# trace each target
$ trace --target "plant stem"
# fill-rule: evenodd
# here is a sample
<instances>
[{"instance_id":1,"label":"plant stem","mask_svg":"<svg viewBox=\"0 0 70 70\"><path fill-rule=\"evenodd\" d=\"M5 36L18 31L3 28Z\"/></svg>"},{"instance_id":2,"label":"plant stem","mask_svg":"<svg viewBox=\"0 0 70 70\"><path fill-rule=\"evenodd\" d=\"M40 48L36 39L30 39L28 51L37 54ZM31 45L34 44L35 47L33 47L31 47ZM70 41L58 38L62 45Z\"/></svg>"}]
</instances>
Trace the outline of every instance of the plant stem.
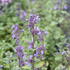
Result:
<instances>
[{"instance_id":1,"label":"plant stem","mask_svg":"<svg viewBox=\"0 0 70 70\"><path fill-rule=\"evenodd\" d=\"M33 53L32 62L33 60L32 65L32 70L34 70L34 50L35 38L34 34L32 34L32 38L33 46ZM31 28L34 29L34 28L35 27Z\"/></svg>"},{"instance_id":2,"label":"plant stem","mask_svg":"<svg viewBox=\"0 0 70 70\"><path fill-rule=\"evenodd\" d=\"M50 61L47 68L47 70L51 70L50 63Z\"/></svg>"}]
</instances>

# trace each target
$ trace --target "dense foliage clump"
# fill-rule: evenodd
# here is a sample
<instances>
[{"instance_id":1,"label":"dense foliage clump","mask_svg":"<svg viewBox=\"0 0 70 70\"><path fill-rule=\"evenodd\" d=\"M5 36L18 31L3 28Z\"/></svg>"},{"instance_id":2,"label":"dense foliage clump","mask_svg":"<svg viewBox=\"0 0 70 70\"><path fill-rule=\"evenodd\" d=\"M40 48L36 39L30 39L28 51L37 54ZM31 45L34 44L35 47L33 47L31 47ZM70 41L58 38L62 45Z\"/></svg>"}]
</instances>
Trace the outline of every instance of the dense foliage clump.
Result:
<instances>
[{"instance_id":1,"label":"dense foliage clump","mask_svg":"<svg viewBox=\"0 0 70 70\"><path fill-rule=\"evenodd\" d=\"M0 70L69 70L70 68L70 32L69 34L70 23L69 16L70 18L69 7L70 9L69 5L70 5L68 0L49 0L19 0L0 0Z\"/></svg>"}]
</instances>

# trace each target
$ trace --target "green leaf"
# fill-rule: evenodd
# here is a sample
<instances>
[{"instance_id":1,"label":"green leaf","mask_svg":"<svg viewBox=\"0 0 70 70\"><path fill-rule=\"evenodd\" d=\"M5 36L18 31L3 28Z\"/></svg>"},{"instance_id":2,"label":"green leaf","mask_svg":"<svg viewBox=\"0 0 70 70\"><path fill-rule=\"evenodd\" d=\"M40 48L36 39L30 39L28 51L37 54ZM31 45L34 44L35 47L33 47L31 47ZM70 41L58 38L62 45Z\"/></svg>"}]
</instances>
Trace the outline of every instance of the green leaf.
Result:
<instances>
[{"instance_id":1,"label":"green leaf","mask_svg":"<svg viewBox=\"0 0 70 70\"><path fill-rule=\"evenodd\" d=\"M22 69L26 70L30 70L31 67L26 65L27 66L23 66Z\"/></svg>"},{"instance_id":2,"label":"green leaf","mask_svg":"<svg viewBox=\"0 0 70 70\"><path fill-rule=\"evenodd\" d=\"M42 67L44 65L44 61L40 61L42 62L37 62L35 65L36 68Z\"/></svg>"},{"instance_id":3,"label":"green leaf","mask_svg":"<svg viewBox=\"0 0 70 70\"><path fill-rule=\"evenodd\" d=\"M55 57L55 61L62 61L62 55L58 54L60 55L56 55Z\"/></svg>"}]
</instances>

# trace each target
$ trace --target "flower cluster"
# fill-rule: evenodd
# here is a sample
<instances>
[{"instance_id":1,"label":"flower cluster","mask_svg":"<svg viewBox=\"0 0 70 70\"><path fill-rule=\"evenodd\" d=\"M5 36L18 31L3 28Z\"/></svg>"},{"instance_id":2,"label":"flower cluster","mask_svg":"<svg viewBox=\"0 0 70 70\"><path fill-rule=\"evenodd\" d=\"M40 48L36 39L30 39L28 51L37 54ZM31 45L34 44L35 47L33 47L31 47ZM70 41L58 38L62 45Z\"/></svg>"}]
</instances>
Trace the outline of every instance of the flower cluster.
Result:
<instances>
[{"instance_id":1,"label":"flower cluster","mask_svg":"<svg viewBox=\"0 0 70 70\"><path fill-rule=\"evenodd\" d=\"M23 58L24 54L23 53L23 46L17 46L16 49L17 55L21 58Z\"/></svg>"},{"instance_id":2,"label":"flower cluster","mask_svg":"<svg viewBox=\"0 0 70 70\"><path fill-rule=\"evenodd\" d=\"M12 0L0 0L0 3L4 4L8 4L12 2Z\"/></svg>"},{"instance_id":3,"label":"flower cluster","mask_svg":"<svg viewBox=\"0 0 70 70\"><path fill-rule=\"evenodd\" d=\"M20 37L19 39L20 33L18 24L16 24L12 26L13 29L12 34L12 38L15 39L16 39L16 44L20 43L19 42Z\"/></svg>"},{"instance_id":4,"label":"flower cluster","mask_svg":"<svg viewBox=\"0 0 70 70\"><path fill-rule=\"evenodd\" d=\"M32 28L37 22L38 24L39 19L40 20L39 16L35 14L31 14L29 20L29 24L30 22L29 27Z\"/></svg>"},{"instance_id":5,"label":"flower cluster","mask_svg":"<svg viewBox=\"0 0 70 70\"><path fill-rule=\"evenodd\" d=\"M21 46L17 46L16 48L16 52L19 60L19 64L20 66L24 66L25 64L23 60L24 55L23 50L23 46L19 45Z\"/></svg>"},{"instance_id":6,"label":"flower cluster","mask_svg":"<svg viewBox=\"0 0 70 70\"><path fill-rule=\"evenodd\" d=\"M41 59L45 57L43 56L45 53L46 47L43 45L46 45L42 42L44 42L44 36L46 33L47 32L43 31L38 27L36 25L40 19L38 15L32 14L30 17L29 21L29 25L30 31L32 35L32 42L29 47L31 49L33 49L33 54L31 55L29 60L32 64L32 69L34 70L34 63L38 61L35 61L35 57L36 58L38 59L38 57L40 61L40 59L43 60ZM35 43L38 39L36 39L36 35L39 39L39 40L41 43L41 45L39 46L35 47Z\"/></svg>"},{"instance_id":7,"label":"flower cluster","mask_svg":"<svg viewBox=\"0 0 70 70\"><path fill-rule=\"evenodd\" d=\"M36 48L36 53L34 54L37 58L41 57L42 58L44 54L46 49L45 46L42 45L42 46Z\"/></svg>"},{"instance_id":8,"label":"flower cluster","mask_svg":"<svg viewBox=\"0 0 70 70\"><path fill-rule=\"evenodd\" d=\"M12 38L16 40L16 43L18 46L19 42L21 33L25 31L21 30L20 29L18 24L16 24L12 26L13 31L12 32Z\"/></svg>"},{"instance_id":9,"label":"flower cluster","mask_svg":"<svg viewBox=\"0 0 70 70\"><path fill-rule=\"evenodd\" d=\"M16 51L19 61L19 66L21 67L25 65L24 61L23 60L24 55L23 51L24 47L19 44L20 40L20 35L22 31L20 29L18 24L16 24L12 26L13 31L12 32L12 38L16 40L16 46L17 44Z\"/></svg>"}]
</instances>

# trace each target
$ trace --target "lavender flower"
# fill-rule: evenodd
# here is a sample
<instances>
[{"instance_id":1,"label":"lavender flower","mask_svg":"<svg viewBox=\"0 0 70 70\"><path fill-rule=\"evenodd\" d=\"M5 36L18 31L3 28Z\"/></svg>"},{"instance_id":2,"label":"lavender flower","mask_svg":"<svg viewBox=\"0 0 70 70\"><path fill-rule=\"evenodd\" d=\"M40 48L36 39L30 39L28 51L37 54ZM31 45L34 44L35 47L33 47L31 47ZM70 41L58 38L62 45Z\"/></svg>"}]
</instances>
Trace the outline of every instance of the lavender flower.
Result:
<instances>
[{"instance_id":1,"label":"lavender flower","mask_svg":"<svg viewBox=\"0 0 70 70\"><path fill-rule=\"evenodd\" d=\"M28 61L24 63L27 64L25 65L31 66L31 62L30 64Z\"/></svg>"},{"instance_id":2,"label":"lavender flower","mask_svg":"<svg viewBox=\"0 0 70 70\"><path fill-rule=\"evenodd\" d=\"M29 21L30 25L29 23L29 26L31 29L34 25L35 24L40 20L39 16L35 14L31 14Z\"/></svg>"},{"instance_id":3,"label":"lavender flower","mask_svg":"<svg viewBox=\"0 0 70 70\"><path fill-rule=\"evenodd\" d=\"M15 33L17 33L19 29L18 24L16 24L12 26L13 31L12 32L12 37L13 39L17 38L17 34Z\"/></svg>"},{"instance_id":4,"label":"lavender flower","mask_svg":"<svg viewBox=\"0 0 70 70\"><path fill-rule=\"evenodd\" d=\"M25 65L25 62L23 60L25 56L23 52L24 48L23 46L17 46L16 48L16 52L19 60L19 64L21 67Z\"/></svg>"},{"instance_id":5,"label":"lavender flower","mask_svg":"<svg viewBox=\"0 0 70 70\"><path fill-rule=\"evenodd\" d=\"M65 4L63 8L65 10L67 10L68 8Z\"/></svg>"},{"instance_id":6,"label":"lavender flower","mask_svg":"<svg viewBox=\"0 0 70 70\"><path fill-rule=\"evenodd\" d=\"M32 35L32 41L33 42L29 43L28 49L31 49L32 53L32 54L28 56L29 58L29 59L26 57L25 58L25 53L26 53L27 56L27 54L25 51L24 53L24 49L26 51L24 48L24 47L18 44L19 43L20 35L21 31L18 24L13 25L12 30L13 28L12 34L12 38L15 39L16 39L16 44L17 44L16 51L18 58L20 67L24 66L25 65L32 66L32 69L34 70L35 68L34 64L35 62L35 57L39 58L37 57L43 57L43 56L45 53L46 48L45 47L43 43L40 47L35 47L35 43L36 41L35 36L38 36L40 40L41 41L39 42L44 41L44 35L47 34L47 33L41 30L37 27L34 25L37 24L40 19L38 15L32 14L29 19L29 23L30 31ZM22 11L19 16L20 16L20 20L21 18L23 21L27 21L26 20L27 13L24 11Z\"/></svg>"},{"instance_id":7,"label":"lavender flower","mask_svg":"<svg viewBox=\"0 0 70 70\"><path fill-rule=\"evenodd\" d=\"M25 66L25 62L23 60L19 60L19 63L20 67Z\"/></svg>"},{"instance_id":8,"label":"lavender flower","mask_svg":"<svg viewBox=\"0 0 70 70\"><path fill-rule=\"evenodd\" d=\"M8 4L12 2L12 0L1 0L1 3L4 4Z\"/></svg>"},{"instance_id":9,"label":"lavender flower","mask_svg":"<svg viewBox=\"0 0 70 70\"><path fill-rule=\"evenodd\" d=\"M39 19L39 16L35 15L36 14L31 14L29 21L30 23L35 24L36 24Z\"/></svg>"},{"instance_id":10,"label":"lavender flower","mask_svg":"<svg viewBox=\"0 0 70 70\"><path fill-rule=\"evenodd\" d=\"M31 30L32 35L37 35L40 31L41 30L37 27L33 27L35 28Z\"/></svg>"},{"instance_id":11,"label":"lavender flower","mask_svg":"<svg viewBox=\"0 0 70 70\"><path fill-rule=\"evenodd\" d=\"M65 55L66 53L66 51L61 52L62 55Z\"/></svg>"},{"instance_id":12,"label":"lavender flower","mask_svg":"<svg viewBox=\"0 0 70 70\"><path fill-rule=\"evenodd\" d=\"M23 46L18 46L17 45L16 50L18 57L23 59L24 54L23 53Z\"/></svg>"},{"instance_id":13,"label":"lavender flower","mask_svg":"<svg viewBox=\"0 0 70 70\"><path fill-rule=\"evenodd\" d=\"M33 63L34 62L33 57L33 55L30 55L29 59L29 63Z\"/></svg>"},{"instance_id":14,"label":"lavender flower","mask_svg":"<svg viewBox=\"0 0 70 70\"><path fill-rule=\"evenodd\" d=\"M40 57L42 54L43 56L46 49L44 46L41 46L36 49L36 53L33 55L36 56L37 58Z\"/></svg>"},{"instance_id":15,"label":"lavender flower","mask_svg":"<svg viewBox=\"0 0 70 70\"><path fill-rule=\"evenodd\" d=\"M44 39L44 33L45 35L44 31L40 30L38 34L40 42L41 41L45 40Z\"/></svg>"},{"instance_id":16,"label":"lavender flower","mask_svg":"<svg viewBox=\"0 0 70 70\"><path fill-rule=\"evenodd\" d=\"M19 44L20 34L24 31L20 30L20 29L18 24L16 24L12 26L13 31L12 32L12 38L16 40L16 44L18 45Z\"/></svg>"},{"instance_id":17,"label":"lavender flower","mask_svg":"<svg viewBox=\"0 0 70 70\"><path fill-rule=\"evenodd\" d=\"M32 42L30 43L29 44L28 49L32 49L33 48L33 44L35 43Z\"/></svg>"}]
</instances>

